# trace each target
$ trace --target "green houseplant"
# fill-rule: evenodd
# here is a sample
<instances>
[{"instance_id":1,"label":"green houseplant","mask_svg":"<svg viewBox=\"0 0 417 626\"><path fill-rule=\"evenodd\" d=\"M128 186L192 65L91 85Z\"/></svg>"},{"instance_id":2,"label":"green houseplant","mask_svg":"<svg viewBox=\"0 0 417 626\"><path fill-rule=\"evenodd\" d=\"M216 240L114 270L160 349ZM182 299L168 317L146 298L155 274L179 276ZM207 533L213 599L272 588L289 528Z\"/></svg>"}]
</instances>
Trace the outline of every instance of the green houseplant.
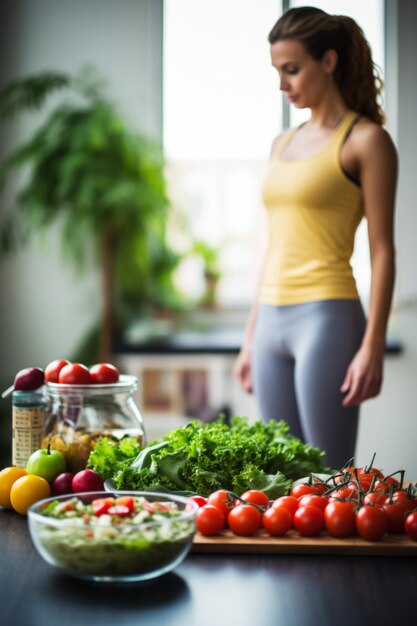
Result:
<instances>
[{"instance_id":1,"label":"green houseplant","mask_svg":"<svg viewBox=\"0 0 417 626\"><path fill-rule=\"evenodd\" d=\"M200 301L200 306L211 308L215 308L217 303L217 291L218 283L221 277L221 269L220 258L223 244L215 245L203 240L197 240L191 245L190 254L200 257L203 263L203 269L205 284L205 291Z\"/></svg>"},{"instance_id":2,"label":"green houseplant","mask_svg":"<svg viewBox=\"0 0 417 626\"><path fill-rule=\"evenodd\" d=\"M120 116L115 106L104 94L102 85L90 71L75 77L60 73L41 73L9 84L0 91L0 120L6 120L26 110L43 108L49 95L58 90L63 97L47 114L44 121L25 142L15 148L0 165L0 190L13 170L25 169L26 177L18 192L15 209L8 211L0 223L0 254L11 253L35 232L47 228L59 219L62 225L62 245L68 256L83 270L92 251L101 268L102 284L102 312L99 327L99 341L95 335L91 354L105 361L110 357L113 333L140 313L157 308L181 307L181 299L172 282L172 273L179 260L178 255L168 246L166 228L169 208L164 175L164 163L160 147L146 137L131 130Z\"/></svg>"}]
</instances>

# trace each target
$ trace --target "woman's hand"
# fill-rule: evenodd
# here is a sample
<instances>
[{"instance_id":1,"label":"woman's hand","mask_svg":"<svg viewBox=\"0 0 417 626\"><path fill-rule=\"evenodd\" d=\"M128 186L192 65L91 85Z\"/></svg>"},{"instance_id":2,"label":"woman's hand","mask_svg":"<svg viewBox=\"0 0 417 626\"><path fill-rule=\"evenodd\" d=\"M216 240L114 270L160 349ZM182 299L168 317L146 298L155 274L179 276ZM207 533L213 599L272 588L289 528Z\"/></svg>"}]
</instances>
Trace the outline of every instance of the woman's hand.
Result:
<instances>
[{"instance_id":1,"label":"woman's hand","mask_svg":"<svg viewBox=\"0 0 417 626\"><path fill-rule=\"evenodd\" d=\"M252 377L251 354L250 349L244 347L241 350L237 358L233 367L233 375L237 378L245 392L249 394L253 393Z\"/></svg>"},{"instance_id":2,"label":"woman's hand","mask_svg":"<svg viewBox=\"0 0 417 626\"><path fill-rule=\"evenodd\" d=\"M377 348L366 345L362 345L354 357L348 368L345 378L341 387L341 392L346 394L342 402L344 407L358 405L365 400L374 397L378 395L381 389L383 374L384 347Z\"/></svg>"}]
</instances>

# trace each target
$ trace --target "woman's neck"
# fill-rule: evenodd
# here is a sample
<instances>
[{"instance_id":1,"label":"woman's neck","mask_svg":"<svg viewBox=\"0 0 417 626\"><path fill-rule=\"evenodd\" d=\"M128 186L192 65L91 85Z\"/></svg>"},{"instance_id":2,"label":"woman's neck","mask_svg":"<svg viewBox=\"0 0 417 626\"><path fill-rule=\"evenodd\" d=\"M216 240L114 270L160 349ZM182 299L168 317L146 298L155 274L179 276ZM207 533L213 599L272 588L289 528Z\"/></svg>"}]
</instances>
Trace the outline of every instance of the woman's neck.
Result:
<instances>
[{"instance_id":1,"label":"woman's neck","mask_svg":"<svg viewBox=\"0 0 417 626\"><path fill-rule=\"evenodd\" d=\"M338 91L332 92L334 93L329 94L316 106L311 108L311 116L308 125L313 127L320 128L334 129L349 109Z\"/></svg>"}]
</instances>

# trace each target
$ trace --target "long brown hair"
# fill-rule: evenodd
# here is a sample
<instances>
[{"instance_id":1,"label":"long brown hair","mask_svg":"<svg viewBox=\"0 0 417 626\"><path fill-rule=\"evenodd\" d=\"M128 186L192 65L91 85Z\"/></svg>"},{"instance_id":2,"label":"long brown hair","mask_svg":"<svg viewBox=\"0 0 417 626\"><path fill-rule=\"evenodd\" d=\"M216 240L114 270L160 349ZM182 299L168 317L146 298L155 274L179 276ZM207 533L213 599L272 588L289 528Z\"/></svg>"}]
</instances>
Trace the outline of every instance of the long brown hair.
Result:
<instances>
[{"instance_id":1,"label":"long brown hair","mask_svg":"<svg viewBox=\"0 0 417 626\"><path fill-rule=\"evenodd\" d=\"M328 49L336 50L338 57L338 61L334 76L343 98L350 109L366 117L380 125L384 125L385 117L380 102L383 83L378 70L372 59L371 50L362 30L354 20L346 16L331 15L319 9L312 7L301 7L287 10L274 26L268 36L268 40L271 44L284 39L295 39L301 42L309 54L316 60L320 60Z\"/></svg>"}]
</instances>

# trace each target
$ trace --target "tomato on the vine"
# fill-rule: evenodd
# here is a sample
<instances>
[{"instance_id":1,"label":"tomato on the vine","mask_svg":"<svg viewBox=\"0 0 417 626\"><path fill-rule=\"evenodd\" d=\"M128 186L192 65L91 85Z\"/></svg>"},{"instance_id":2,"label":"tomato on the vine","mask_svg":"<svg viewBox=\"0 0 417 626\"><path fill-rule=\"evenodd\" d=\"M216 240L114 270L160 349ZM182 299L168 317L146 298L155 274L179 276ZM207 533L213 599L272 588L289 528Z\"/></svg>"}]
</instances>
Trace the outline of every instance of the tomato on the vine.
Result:
<instances>
[{"instance_id":1,"label":"tomato on the vine","mask_svg":"<svg viewBox=\"0 0 417 626\"><path fill-rule=\"evenodd\" d=\"M329 500L332 501L337 501L347 499L351 497L356 498L358 494L358 489L356 485L349 485L351 484L339 488L331 494L330 493Z\"/></svg>"},{"instance_id":2,"label":"tomato on the vine","mask_svg":"<svg viewBox=\"0 0 417 626\"><path fill-rule=\"evenodd\" d=\"M290 492L290 495L296 498L300 498L302 496L309 494L318 494L318 493L317 489L313 486L308 485L304 483L300 483L294 486L293 486Z\"/></svg>"},{"instance_id":3,"label":"tomato on the vine","mask_svg":"<svg viewBox=\"0 0 417 626\"><path fill-rule=\"evenodd\" d=\"M407 536L414 541L417 541L417 511L413 511L407 515L404 526Z\"/></svg>"},{"instance_id":4,"label":"tomato on the vine","mask_svg":"<svg viewBox=\"0 0 417 626\"><path fill-rule=\"evenodd\" d=\"M318 508L311 505L300 506L294 514L293 523L296 530L304 536L317 536L324 528L324 519L323 512Z\"/></svg>"},{"instance_id":5,"label":"tomato on the vine","mask_svg":"<svg viewBox=\"0 0 417 626\"><path fill-rule=\"evenodd\" d=\"M368 541L380 541L386 533L388 528L388 521L387 516L383 508L379 506L369 505L363 505L356 514L356 526L359 536Z\"/></svg>"},{"instance_id":6,"label":"tomato on the vine","mask_svg":"<svg viewBox=\"0 0 417 626\"><path fill-rule=\"evenodd\" d=\"M256 507L250 504L241 504L232 509L229 514L227 520L229 528L236 534L246 536L255 534L261 525L262 519L262 515Z\"/></svg>"},{"instance_id":7,"label":"tomato on the vine","mask_svg":"<svg viewBox=\"0 0 417 626\"><path fill-rule=\"evenodd\" d=\"M226 521L228 518L228 516L233 506L233 502L229 494L229 492L223 489L214 491L208 496L207 501L208 504L215 506L221 511Z\"/></svg>"},{"instance_id":8,"label":"tomato on the vine","mask_svg":"<svg viewBox=\"0 0 417 626\"><path fill-rule=\"evenodd\" d=\"M293 524L292 520L292 516L289 510L283 506L278 507L271 507L263 514L262 521L263 526L268 533L273 536L281 536L287 533L291 529Z\"/></svg>"},{"instance_id":9,"label":"tomato on the vine","mask_svg":"<svg viewBox=\"0 0 417 626\"><path fill-rule=\"evenodd\" d=\"M392 498L393 503L401 503L405 510L411 510L417 507L417 499L410 497L407 491L402 490L398 490L393 493ZM390 500L387 496L387 502Z\"/></svg>"},{"instance_id":10,"label":"tomato on the vine","mask_svg":"<svg viewBox=\"0 0 417 626\"><path fill-rule=\"evenodd\" d=\"M291 514L292 517L299 506L299 500L295 497L290 495L288 496L283 496L279 497L272 503L271 507L274 508L283 507L287 509Z\"/></svg>"},{"instance_id":11,"label":"tomato on the vine","mask_svg":"<svg viewBox=\"0 0 417 626\"><path fill-rule=\"evenodd\" d=\"M375 504L373 505L378 505L382 506L386 501L386 495L384 492L380 491L374 491L365 495L363 500L363 504L366 505Z\"/></svg>"},{"instance_id":12,"label":"tomato on the vine","mask_svg":"<svg viewBox=\"0 0 417 626\"><path fill-rule=\"evenodd\" d=\"M197 503L198 506L201 507L207 504L207 499L203 497L198 495L193 495L195 496L190 496L189 499L192 500Z\"/></svg>"},{"instance_id":13,"label":"tomato on the vine","mask_svg":"<svg viewBox=\"0 0 417 626\"><path fill-rule=\"evenodd\" d=\"M315 489L318 494L322 495L328 491L329 487L330 486L326 484L321 481L315 481L314 480L313 485Z\"/></svg>"},{"instance_id":14,"label":"tomato on the vine","mask_svg":"<svg viewBox=\"0 0 417 626\"><path fill-rule=\"evenodd\" d=\"M268 507L269 502L269 498L263 491L257 490L251 489L253 490L247 490L239 497L246 502L264 507L264 508Z\"/></svg>"},{"instance_id":15,"label":"tomato on the vine","mask_svg":"<svg viewBox=\"0 0 417 626\"><path fill-rule=\"evenodd\" d=\"M329 502L328 497L322 495L308 494L300 498L299 505L302 506L310 505L318 507L323 513Z\"/></svg>"},{"instance_id":16,"label":"tomato on the vine","mask_svg":"<svg viewBox=\"0 0 417 626\"><path fill-rule=\"evenodd\" d=\"M208 536L217 534L225 527L225 518L222 512L219 508L209 504L207 504L199 508L196 514L196 523L198 532Z\"/></svg>"},{"instance_id":17,"label":"tomato on the vine","mask_svg":"<svg viewBox=\"0 0 417 626\"><path fill-rule=\"evenodd\" d=\"M406 499L399 499L395 501L390 501L388 497L386 501L382 506L387 516L388 524L388 533L395 534L402 534L404 531L404 526L406 515L415 508L411 503L409 504Z\"/></svg>"},{"instance_id":18,"label":"tomato on the vine","mask_svg":"<svg viewBox=\"0 0 417 626\"><path fill-rule=\"evenodd\" d=\"M363 468L359 468L357 474L359 479L363 479L365 478L371 480L374 476L375 475L379 478L384 478L384 475L382 471L376 468L373 467L369 468L365 467Z\"/></svg>"},{"instance_id":19,"label":"tomato on the vine","mask_svg":"<svg viewBox=\"0 0 417 626\"><path fill-rule=\"evenodd\" d=\"M340 538L349 537L354 535L356 531L355 516L354 510L356 507L356 503L352 501L335 501L329 503L324 512L324 519L327 532L333 537Z\"/></svg>"}]
</instances>

